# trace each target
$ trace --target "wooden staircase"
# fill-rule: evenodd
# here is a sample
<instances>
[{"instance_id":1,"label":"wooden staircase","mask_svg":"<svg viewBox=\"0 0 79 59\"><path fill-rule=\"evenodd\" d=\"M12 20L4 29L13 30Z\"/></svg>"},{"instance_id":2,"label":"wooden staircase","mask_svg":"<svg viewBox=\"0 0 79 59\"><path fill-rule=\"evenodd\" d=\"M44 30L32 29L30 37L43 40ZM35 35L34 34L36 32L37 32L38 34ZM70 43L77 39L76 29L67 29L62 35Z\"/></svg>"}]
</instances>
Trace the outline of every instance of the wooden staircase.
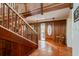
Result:
<instances>
[{"instance_id":1,"label":"wooden staircase","mask_svg":"<svg viewBox=\"0 0 79 59\"><path fill-rule=\"evenodd\" d=\"M5 3L4 3L0 6L2 6L1 9L2 11L0 19L1 19L0 22L0 55L3 56L26 56L30 54L36 49L38 48L38 37L37 32L25 21L26 20L22 18L19 14L20 13L18 13L9 5Z\"/></svg>"}]
</instances>

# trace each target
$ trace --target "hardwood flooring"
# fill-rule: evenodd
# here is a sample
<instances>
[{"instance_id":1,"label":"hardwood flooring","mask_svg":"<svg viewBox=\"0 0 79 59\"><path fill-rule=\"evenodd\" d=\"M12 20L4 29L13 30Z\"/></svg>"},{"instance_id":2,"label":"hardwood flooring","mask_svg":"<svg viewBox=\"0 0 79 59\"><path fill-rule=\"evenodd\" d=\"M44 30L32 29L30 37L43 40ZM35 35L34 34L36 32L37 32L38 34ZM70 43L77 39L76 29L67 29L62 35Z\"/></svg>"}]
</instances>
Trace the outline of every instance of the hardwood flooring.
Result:
<instances>
[{"instance_id":1,"label":"hardwood flooring","mask_svg":"<svg viewBox=\"0 0 79 59\"><path fill-rule=\"evenodd\" d=\"M48 41L39 41L39 45L38 49L33 52L30 56L71 56L72 54L72 49L70 48L68 48L64 46L59 47L61 46L56 46L56 45Z\"/></svg>"}]
</instances>

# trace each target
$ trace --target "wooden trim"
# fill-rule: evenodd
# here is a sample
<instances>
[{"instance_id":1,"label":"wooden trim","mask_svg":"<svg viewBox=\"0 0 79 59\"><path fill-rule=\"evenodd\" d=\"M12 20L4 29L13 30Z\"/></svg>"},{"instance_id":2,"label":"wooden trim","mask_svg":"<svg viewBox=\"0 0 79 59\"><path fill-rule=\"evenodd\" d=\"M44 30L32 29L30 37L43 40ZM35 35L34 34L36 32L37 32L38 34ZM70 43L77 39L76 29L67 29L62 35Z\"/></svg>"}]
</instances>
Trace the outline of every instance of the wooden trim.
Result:
<instances>
[{"instance_id":1,"label":"wooden trim","mask_svg":"<svg viewBox=\"0 0 79 59\"><path fill-rule=\"evenodd\" d=\"M24 3L25 9L26 13L27 11L27 3Z\"/></svg>"},{"instance_id":2,"label":"wooden trim","mask_svg":"<svg viewBox=\"0 0 79 59\"><path fill-rule=\"evenodd\" d=\"M18 32L16 31L17 23L17 15L15 13L15 32Z\"/></svg>"},{"instance_id":3,"label":"wooden trim","mask_svg":"<svg viewBox=\"0 0 79 59\"><path fill-rule=\"evenodd\" d=\"M48 18L52 20L49 20L43 19L41 22L40 20L33 22L28 22L29 24L40 23L52 22L56 21L67 20L65 19L56 19L50 18Z\"/></svg>"},{"instance_id":4,"label":"wooden trim","mask_svg":"<svg viewBox=\"0 0 79 59\"><path fill-rule=\"evenodd\" d=\"M4 26L5 14L4 10L5 12L5 7L3 3L3 12L2 17L3 15L3 20L1 21L3 21L2 25Z\"/></svg>"},{"instance_id":5,"label":"wooden trim","mask_svg":"<svg viewBox=\"0 0 79 59\"><path fill-rule=\"evenodd\" d=\"M37 8L33 10L27 12L23 12L29 14L30 12L34 12L38 10L40 11L41 7L39 8ZM52 4L47 6L43 6L43 8L44 8L54 5L58 4L59 3L54 3Z\"/></svg>"},{"instance_id":6,"label":"wooden trim","mask_svg":"<svg viewBox=\"0 0 79 59\"><path fill-rule=\"evenodd\" d=\"M66 8L71 8L71 4L69 3L63 3L61 4L57 4L59 5L52 6L45 8L44 7L44 12L52 11L61 9Z\"/></svg>"},{"instance_id":7,"label":"wooden trim","mask_svg":"<svg viewBox=\"0 0 79 59\"><path fill-rule=\"evenodd\" d=\"M40 7L41 5L41 13L43 16L43 3L41 3Z\"/></svg>"},{"instance_id":8,"label":"wooden trim","mask_svg":"<svg viewBox=\"0 0 79 59\"><path fill-rule=\"evenodd\" d=\"M14 32L13 25L14 27L14 25L13 21L14 23L14 13L12 11L12 28Z\"/></svg>"},{"instance_id":9,"label":"wooden trim","mask_svg":"<svg viewBox=\"0 0 79 59\"><path fill-rule=\"evenodd\" d=\"M43 13L46 12L53 11L65 8L69 8L72 9L73 4L71 3L55 3L57 4L53 4L46 6L43 7ZM40 14L40 12L41 8L38 8L31 11L22 13L21 14L25 17L27 17L33 15Z\"/></svg>"},{"instance_id":10,"label":"wooden trim","mask_svg":"<svg viewBox=\"0 0 79 59\"><path fill-rule=\"evenodd\" d=\"M10 9L8 7L8 29L9 29L10 17L9 18L10 14Z\"/></svg>"}]
</instances>

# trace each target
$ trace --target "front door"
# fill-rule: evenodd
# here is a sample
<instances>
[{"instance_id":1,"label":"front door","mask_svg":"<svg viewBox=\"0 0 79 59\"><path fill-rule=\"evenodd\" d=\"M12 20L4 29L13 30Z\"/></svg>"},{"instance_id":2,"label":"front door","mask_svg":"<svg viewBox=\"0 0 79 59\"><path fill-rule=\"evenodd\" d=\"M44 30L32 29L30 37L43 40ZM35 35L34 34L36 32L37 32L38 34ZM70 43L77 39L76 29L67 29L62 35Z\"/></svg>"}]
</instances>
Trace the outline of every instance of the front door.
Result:
<instances>
[{"instance_id":1,"label":"front door","mask_svg":"<svg viewBox=\"0 0 79 59\"><path fill-rule=\"evenodd\" d=\"M45 23L41 23L40 28L41 31L40 32L41 36L40 34L41 37L41 40L45 41Z\"/></svg>"}]
</instances>

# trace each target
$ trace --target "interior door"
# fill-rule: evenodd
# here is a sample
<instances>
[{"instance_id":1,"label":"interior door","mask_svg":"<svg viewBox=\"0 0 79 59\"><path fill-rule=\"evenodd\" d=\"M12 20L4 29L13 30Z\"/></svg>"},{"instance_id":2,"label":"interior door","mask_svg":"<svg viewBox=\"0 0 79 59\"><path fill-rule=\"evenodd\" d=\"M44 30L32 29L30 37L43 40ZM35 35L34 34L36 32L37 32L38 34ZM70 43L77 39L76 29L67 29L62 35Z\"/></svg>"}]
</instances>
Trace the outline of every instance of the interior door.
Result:
<instances>
[{"instance_id":1,"label":"interior door","mask_svg":"<svg viewBox=\"0 0 79 59\"><path fill-rule=\"evenodd\" d=\"M55 42L63 45L66 45L66 21L64 20L62 21L58 21L54 22L54 32L55 38Z\"/></svg>"}]
</instances>

